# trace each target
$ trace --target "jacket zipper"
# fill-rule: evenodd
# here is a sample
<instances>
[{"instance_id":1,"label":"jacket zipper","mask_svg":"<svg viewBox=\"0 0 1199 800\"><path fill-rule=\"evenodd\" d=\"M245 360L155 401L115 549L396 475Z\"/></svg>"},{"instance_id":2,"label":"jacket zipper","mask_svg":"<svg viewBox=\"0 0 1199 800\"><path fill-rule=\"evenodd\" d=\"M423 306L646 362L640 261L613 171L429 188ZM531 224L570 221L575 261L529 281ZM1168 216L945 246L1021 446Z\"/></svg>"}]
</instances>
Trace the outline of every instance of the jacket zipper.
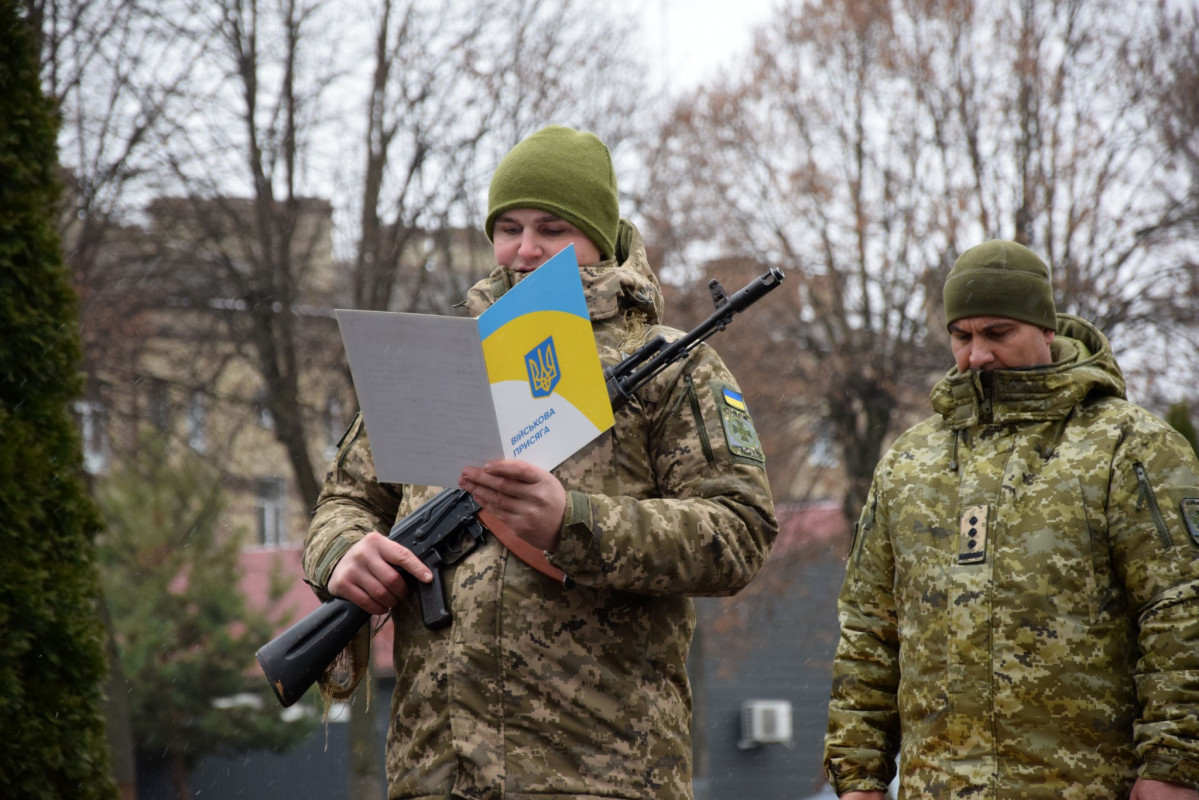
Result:
<instances>
[{"instance_id":1,"label":"jacket zipper","mask_svg":"<svg viewBox=\"0 0 1199 800\"><path fill-rule=\"evenodd\" d=\"M982 400L980 410L980 421L984 424L991 424L993 416L993 377L990 372L985 371L980 374L980 384L982 391Z\"/></svg>"},{"instance_id":2,"label":"jacket zipper","mask_svg":"<svg viewBox=\"0 0 1199 800\"><path fill-rule=\"evenodd\" d=\"M357 438L362 426L360 418L356 416L342 435L337 444L336 455L334 464L336 477L338 481L343 480L342 473L345 459L347 456L350 448Z\"/></svg>"},{"instance_id":3,"label":"jacket zipper","mask_svg":"<svg viewBox=\"0 0 1199 800\"><path fill-rule=\"evenodd\" d=\"M1146 470L1141 462L1134 462L1132 466L1138 480L1139 488L1136 509L1140 510L1147 505L1153 518L1162 545L1168 548L1173 546L1172 538L1166 525Z\"/></svg>"},{"instance_id":4,"label":"jacket zipper","mask_svg":"<svg viewBox=\"0 0 1199 800\"><path fill-rule=\"evenodd\" d=\"M853 541L851 545L851 552L854 556L855 567L859 566L864 546L864 538L872 529L874 525L874 519L877 507L877 492L872 492L861 517L854 525L853 534Z\"/></svg>"},{"instance_id":5,"label":"jacket zipper","mask_svg":"<svg viewBox=\"0 0 1199 800\"><path fill-rule=\"evenodd\" d=\"M687 390L687 394L704 454L709 466L715 462L715 458L704 422L700 403L692 375L687 373L684 377Z\"/></svg>"}]
</instances>

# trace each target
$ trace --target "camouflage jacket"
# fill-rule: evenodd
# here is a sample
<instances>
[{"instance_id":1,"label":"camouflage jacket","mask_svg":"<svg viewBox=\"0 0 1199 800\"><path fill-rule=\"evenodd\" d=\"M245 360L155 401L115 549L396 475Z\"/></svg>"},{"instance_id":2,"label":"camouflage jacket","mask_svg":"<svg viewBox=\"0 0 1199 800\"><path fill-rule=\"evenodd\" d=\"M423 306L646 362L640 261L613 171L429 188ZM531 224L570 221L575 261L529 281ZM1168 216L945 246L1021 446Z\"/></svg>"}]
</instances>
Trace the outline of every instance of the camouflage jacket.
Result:
<instances>
[{"instance_id":1,"label":"camouflage jacket","mask_svg":"<svg viewBox=\"0 0 1199 800\"><path fill-rule=\"evenodd\" d=\"M1124 382L1103 334L1082 320L1061 314L1051 366L965 375L953 369L931 392L935 415L904 433L880 462L857 529L839 604L841 637L836 657L825 752L825 767L837 792L887 788L899 758L900 798L1126 798L1137 775L1199 787L1199 465L1188 443L1158 418L1123 399Z\"/></svg>"},{"instance_id":2,"label":"camouflage jacket","mask_svg":"<svg viewBox=\"0 0 1199 800\"><path fill-rule=\"evenodd\" d=\"M615 426L553 471L569 492L560 545L549 559L574 581L568 589L521 562L493 538L445 574L447 600L455 622L437 633L424 629L414 595L394 612L396 683L387 751L390 798L535 798L691 798L690 690L684 667L695 623L691 595L728 595L745 586L767 558L777 525L759 443L732 376L714 350L704 344L642 388L632 402L617 412ZM436 493L432 488L378 484L363 427L356 421L331 465L311 527L305 554L305 573L317 587L325 586L333 567L347 547L371 529L383 531ZM637 234L624 222L622 258L580 269L602 361L612 364L658 331L663 297ZM476 316L512 285L513 273L499 269L469 292L467 307Z\"/></svg>"}]
</instances>

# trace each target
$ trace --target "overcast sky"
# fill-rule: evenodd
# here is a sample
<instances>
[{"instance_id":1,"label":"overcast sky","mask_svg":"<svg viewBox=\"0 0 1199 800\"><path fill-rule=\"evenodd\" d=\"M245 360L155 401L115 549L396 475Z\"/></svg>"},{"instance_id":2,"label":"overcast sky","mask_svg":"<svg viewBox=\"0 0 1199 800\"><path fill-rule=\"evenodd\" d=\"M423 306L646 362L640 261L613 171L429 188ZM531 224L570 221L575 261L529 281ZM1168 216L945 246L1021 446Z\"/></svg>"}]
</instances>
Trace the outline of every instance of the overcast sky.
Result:
<instances>
[{"instance_id":1,"label":"overcast sky","mask_svg":"<svg viewBox=\"0 0 1199 800\"><path fill-rule=\"evenodd\" d=\"M617 0L618 4L639 16L643 30L652 82L655 87L661 87L667 75L673 79L672 92L690 88L722 66L733 56L748 51L752 41L752 30L769 19L770 11L778 0Z\"/></svg>"}]
</instances>

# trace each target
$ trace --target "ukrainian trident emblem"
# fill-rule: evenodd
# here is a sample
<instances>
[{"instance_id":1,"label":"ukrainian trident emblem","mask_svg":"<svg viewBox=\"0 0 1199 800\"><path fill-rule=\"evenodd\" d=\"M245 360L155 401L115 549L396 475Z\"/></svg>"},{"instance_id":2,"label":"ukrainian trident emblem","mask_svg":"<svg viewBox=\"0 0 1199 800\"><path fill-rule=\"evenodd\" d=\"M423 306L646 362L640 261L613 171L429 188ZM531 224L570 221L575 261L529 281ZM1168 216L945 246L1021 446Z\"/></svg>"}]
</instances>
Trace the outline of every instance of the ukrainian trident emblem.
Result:
<instances>
[{"instance_id":1,"label":"ukrainian trident emblem","mask_svg":"<svg viewBox=\"0 0 1199 800\"><path fill-rule=\"evenodd\" d=\"M545 340L525 356L530 388L534 398L548 397L552 393L561 376L552 337Z\"/></svg>"}]
</instances>

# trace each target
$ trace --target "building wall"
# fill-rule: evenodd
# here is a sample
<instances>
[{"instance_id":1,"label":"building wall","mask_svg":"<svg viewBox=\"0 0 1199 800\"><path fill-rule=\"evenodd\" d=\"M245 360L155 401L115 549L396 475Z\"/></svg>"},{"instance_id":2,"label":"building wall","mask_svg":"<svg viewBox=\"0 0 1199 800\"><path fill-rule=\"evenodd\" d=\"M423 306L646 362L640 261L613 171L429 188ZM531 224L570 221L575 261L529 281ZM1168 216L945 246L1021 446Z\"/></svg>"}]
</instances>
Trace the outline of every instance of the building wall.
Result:
<instances>
[{"instance_id":1,"label":"building wall","mask_svg":"<svg viewBox=\"0 0 1199 800\"><path fill-rule=\"evenodd\" d=\"M89 470L100 477L123 461L135 459L143 438L150 431L217 463L225 475L227 509L221 524L251 546L276 546L301 542L311 512L297 490L291 459L278 438L265 404L266 390L247 321L266 308L286 319L300 349L298 410L308 430L309 456L318 475L324 470L333 446L356 409L335 318L337 268L332 253L332 207L323 200L300 200L292 245L293 303L252 306L253 289L262 279L251 266L259 244L248 221L256 219L248 202L231 197L205 201L188 198L161 198L149 205L147 226L115 228L93 267L97 288L81 285L88 379L87 398L78 406Z\"/></svg>"},{"instance_id":2,"label":"building wall","mask_svg":"<svg viewBox=\"0 0 1199 800\"><path fill-rule=\"evenodd\" d=\"M799 551L777 553L752 585L738 597L726 599L702 599L697 602L700 622L690 664L696 707L693 730L696 752L696 800L794 800L819 793L826 785L821 762L833 660L838 634L836 600L844 574L845 533ZM742 747L741 703L752 699L790 701L793 735L791 744L773 743Z\"/></svg>"},{"instance_id":3,"label":"building wall","mask_svg":"<svg viewBox=\"0 0 1199 800\"><path fill-rule=\"evenodd\" d=\"M294 749L285 753L258 751L203 758L189 779L194 797L224 800L235 798L252 798L256 800L304 800L309 797L324 800L385 800L382 793L379 798L367 798L351 794L351 767L352 759L347 718L343 717L338 721L319 726L310 737ZM137 800L176 800L174 787L166 764L143 752L138 759ZM382 763L389 712L388 701L395 681L379 681L373 691L372 713L375 719L380 746L378 757Z\"/></svg>"}]
</instances>

